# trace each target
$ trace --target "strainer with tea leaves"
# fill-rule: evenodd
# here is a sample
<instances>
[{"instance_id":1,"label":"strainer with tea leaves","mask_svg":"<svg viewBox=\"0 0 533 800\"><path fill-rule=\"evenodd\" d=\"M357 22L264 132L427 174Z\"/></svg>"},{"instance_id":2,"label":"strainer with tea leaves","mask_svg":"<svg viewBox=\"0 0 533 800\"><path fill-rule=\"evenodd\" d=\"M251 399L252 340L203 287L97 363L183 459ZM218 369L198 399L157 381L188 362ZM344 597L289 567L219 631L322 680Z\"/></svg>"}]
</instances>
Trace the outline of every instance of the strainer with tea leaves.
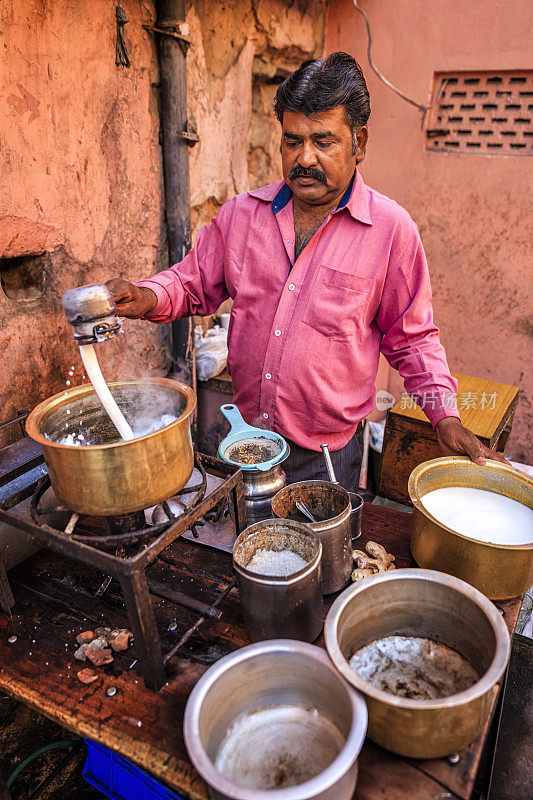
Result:
<instances>
[{"instance_id":1,"label":"strainer with tea leaves","mask_svg":"<svg viewBox=\"0 0 533 800\"><path fill-rule=\"evenodd\" d=\"M232 427L230 432L221 442L218 449L218 456L221 460L238 465L244 470L258 470L265 472L285 460L289 453L289 446L283 437L277 433L248 425L242 417L236 405L232 404L225 404L219 408Z\"/></svg>"}]
</instances>

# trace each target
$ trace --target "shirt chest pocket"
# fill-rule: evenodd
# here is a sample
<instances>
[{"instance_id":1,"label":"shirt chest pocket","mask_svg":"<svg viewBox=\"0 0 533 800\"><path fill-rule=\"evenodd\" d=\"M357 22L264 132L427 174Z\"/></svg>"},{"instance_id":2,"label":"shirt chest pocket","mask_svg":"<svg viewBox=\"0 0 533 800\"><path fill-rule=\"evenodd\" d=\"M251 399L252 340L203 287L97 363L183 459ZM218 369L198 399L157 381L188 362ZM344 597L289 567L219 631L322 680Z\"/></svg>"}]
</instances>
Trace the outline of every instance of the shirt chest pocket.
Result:
<instances>
[{"instance_id":1,"label":"shirt chest pocket","mask_svg":"<svg viewBox=\"0 0 533 800\"><path fill-rule=\"evenodd\" d=\"M343 339L352 338L358 325L364 322L373 284L371 279L338 271L322 265L318 271L302 319L304 323L322 334L331 338Z\"/></svg>"}]
</instances>

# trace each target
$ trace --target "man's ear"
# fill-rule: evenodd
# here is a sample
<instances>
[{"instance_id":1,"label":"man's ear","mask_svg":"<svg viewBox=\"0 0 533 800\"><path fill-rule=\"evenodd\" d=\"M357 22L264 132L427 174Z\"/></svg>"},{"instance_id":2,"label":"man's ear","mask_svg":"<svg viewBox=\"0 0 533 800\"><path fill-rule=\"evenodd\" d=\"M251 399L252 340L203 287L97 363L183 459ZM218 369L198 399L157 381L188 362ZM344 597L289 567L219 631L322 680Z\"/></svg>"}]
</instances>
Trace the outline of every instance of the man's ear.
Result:
<instances>
[{"instance_id":1,"label":"man's ear","mask_svg":"<svg viewBox=\"0 0 533 800\"><path fill-rule=\"evenodd\" d=\"M365 156L366 151L366 147L368 139L368 129L366 126L362 126L356 135L356 165L362 162Z\"/></svg>"}]
</instances>

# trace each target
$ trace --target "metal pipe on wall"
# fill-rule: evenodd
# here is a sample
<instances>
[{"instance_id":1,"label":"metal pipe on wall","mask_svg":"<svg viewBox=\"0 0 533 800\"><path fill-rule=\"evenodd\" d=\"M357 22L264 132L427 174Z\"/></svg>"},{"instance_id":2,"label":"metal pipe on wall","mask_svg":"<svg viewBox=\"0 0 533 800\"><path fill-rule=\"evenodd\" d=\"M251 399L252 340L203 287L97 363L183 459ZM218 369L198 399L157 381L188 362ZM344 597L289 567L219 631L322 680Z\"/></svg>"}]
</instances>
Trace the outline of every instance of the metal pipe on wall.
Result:
<instances>
[{"instance_id":1,"label":"metal pipe on wall","mask_svg":"<svg viewBox=\"0 0 533 800\"><path fill-rule=\"evenodd\" d=\"M183 135L187 128L187 96L186 45L184 40L179 38L179 25L185 21L185 0L156 0L157 19L156 27L159 31L160 85L160 122L162 134L165 202L169 258L171 264L181 261L190 249L191 237L189 182L189 151L187 139ZM192 319L188 318L172 322L172 349L175 377L196 389L196 380L194 366L194 340Z\"/></svg>"}]
</instances>

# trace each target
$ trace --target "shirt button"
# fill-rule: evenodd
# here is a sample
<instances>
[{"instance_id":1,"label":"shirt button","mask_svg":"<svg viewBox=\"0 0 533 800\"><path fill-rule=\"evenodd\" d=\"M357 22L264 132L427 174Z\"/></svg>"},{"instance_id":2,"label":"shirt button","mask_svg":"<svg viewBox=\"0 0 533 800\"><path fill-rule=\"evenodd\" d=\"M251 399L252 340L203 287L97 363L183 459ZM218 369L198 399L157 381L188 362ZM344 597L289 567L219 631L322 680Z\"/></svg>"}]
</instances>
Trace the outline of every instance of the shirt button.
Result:
<instances>
[{"instance_id":1,"label":"shirt button","mask_svg":"<svg viewBox=\"0 0 533 800\"><path fill-rule=\"evenodd\" d=\"M276 330L275 332L275 336L279 337L281 334L281 330Z\"/></svg>"},{"instance_id":2,"label":"shirt button","mask_svg":"<svg viewBox=\"0 0 533 800\"><path fill-rule=\"evenodd\" d=\"M270 373L266 373L265 376L266 379L271 379L271 375Z\"/></svg>"},{"instance_id":3,"label":"shirt button","mask_svg":"<svg viewBox=\"0 0 533 800\"><path fill-rule=\"evenodd\" d=\"M268 419L269 415L268 413L264 412L263 415L264 418L267 419Z\"/></svg>"},{"instance_id":4,"label":"shirt button","mask_svg":"<svg viewBox=\"0 0 533 800\"><path fill-rule=\"evenodd\" d=\"M295 285L291 283L292 284L289 284L288 288L291 292L292 291L295 289Z\"/></svg>"}]
</instances>

